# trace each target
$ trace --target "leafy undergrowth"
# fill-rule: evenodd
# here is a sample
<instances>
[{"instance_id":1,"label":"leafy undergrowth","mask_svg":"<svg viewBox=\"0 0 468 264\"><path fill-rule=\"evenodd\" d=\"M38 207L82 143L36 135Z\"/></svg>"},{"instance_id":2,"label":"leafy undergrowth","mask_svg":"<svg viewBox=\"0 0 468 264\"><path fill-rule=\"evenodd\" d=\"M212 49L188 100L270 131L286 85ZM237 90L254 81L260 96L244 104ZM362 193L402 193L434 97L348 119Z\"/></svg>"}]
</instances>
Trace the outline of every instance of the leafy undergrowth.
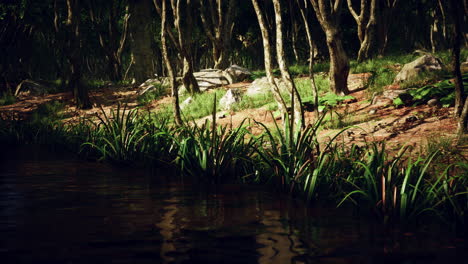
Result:
<instances>
[{"instance_id":1,"label":"leafy undergrowth","mask_svg":"<svg viewBox=\"0 0 468 264\"><path fill-rule=\"evenodd\" d=\"M410 147L403 147L398 154L388 154L384 143L377 142L358 145L340 143L337 139L344 129L326 142L319 142L317 134L325 116L303 130L294 130L291 126L276 124L272 129L259 122L246 121L233 128L220 126L207 122L201 125L191 124L175 127L164 117L159 117L152 113L118 107L116 111L104 112L99 120L85 119L76 124L66 124L59 122L36 122L0 121L0 139L12 142L33 143L66 147L87 157L93 157L117 164L131 166L143 162L151 164L162 162L174 164L185 177L195 178L200 182L221 184L234 182L271 185L295 196L302 197L310 203L334 203L338 206L347 203L371 212L375 217L386 224L402 224L415 223L421 218L438 216L444 221L457 223L458 227L466 227L466 215L468 211L468 163L452 162L442 165L441 150L436 149L419 156L406 155ZM264 132L254 136L248 128L254 124Z\"/></svg>"}]
</instances>

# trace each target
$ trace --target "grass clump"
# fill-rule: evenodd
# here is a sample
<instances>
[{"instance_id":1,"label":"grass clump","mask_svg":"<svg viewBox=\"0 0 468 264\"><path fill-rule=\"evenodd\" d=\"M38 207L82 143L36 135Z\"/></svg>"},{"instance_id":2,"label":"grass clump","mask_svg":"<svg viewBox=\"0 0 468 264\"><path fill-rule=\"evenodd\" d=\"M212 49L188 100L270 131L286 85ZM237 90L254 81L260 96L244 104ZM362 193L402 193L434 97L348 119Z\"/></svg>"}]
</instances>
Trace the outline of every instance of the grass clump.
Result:
<instances>
[{"instance_id":1,"label":"grass clump","mask_svg":"<svg viewBox=\"0 0 468 264\"><path fill-rule=\"evenodd\" d=\"M168 87L165 85L161 83L155 83L151 85L154 87L154 88L137 97L137 102L138 100L139 105L146 105L159 98L168 94Z\"/></svg>"},{"instance_id":2,"label":"grass clump","mask_svg":"<svg viewBox=\"0 0 468 264\"><path fill-rule=\"evenodd\" d=\"M127 110L125 106L123 108L119 105L116 111L112 110L108 115L101 107L102 116L98 116L99 122L95 127L96 134L93 142L85 142L82 146L89 146L97 150L101 155L101 159L105 159L115 163L125 164L137 160L143 152L143 140L148 134L143 128L143 124L139 118L137 109Z\"/></svg>"},{"instance_id":3,"label":"grass clump","mask_svg":"<svg viewBox=\"0 0 468 264\"><path fill-rule=\"evenodd\" d=\"M192 102L184 106L183 103L189 96L181 97L181 102L182 114L187 120L191 120L207 116L212 114L214 103L214 98L221 98L225 95L226 91L217 89L212 92L207 92L199 94L192 95ZM216 108L216 112L221 110L217 104Z\"/></svg>"}]
</instances>

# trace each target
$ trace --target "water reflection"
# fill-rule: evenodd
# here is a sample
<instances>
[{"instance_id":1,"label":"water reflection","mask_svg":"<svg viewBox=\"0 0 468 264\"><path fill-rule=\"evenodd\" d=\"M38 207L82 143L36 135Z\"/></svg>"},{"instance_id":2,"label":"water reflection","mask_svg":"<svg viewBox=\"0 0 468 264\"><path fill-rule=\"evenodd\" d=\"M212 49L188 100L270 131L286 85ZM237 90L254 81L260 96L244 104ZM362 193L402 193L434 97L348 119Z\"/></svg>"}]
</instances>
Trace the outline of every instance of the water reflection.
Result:
<instances>
[{"instance_id":1,"label":"water reflection","mask_svg":"<svg viewBox=\"0 0 468 264\"><path fill-rule=\"evenodd\" d=\"M460 257L467 258L466 243L430 233L416 234L386 233L373 224L349 211L326 208L308 208L283 196L256 187L235 185L205 187L171 180L174 176L158 170L151 175L140 170L115 168L101 164L91 163L48 153L39 155L34 152L12 152L1 159L0 178L0 255L3 263L247 263L446 263Z\"/></svg>"}]
</instances>

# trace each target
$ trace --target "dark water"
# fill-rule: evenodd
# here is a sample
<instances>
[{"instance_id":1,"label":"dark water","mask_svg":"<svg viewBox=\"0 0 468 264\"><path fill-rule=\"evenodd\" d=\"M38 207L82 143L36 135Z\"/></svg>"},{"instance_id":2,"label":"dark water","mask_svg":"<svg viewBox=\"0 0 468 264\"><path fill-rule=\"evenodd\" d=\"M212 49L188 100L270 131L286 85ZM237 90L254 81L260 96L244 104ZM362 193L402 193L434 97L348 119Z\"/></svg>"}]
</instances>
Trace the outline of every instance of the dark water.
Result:
<instances>
[{"instance_id":1,"label":"dark water","mask_svg":"<svg viewBox=\"0 0 468 264\"><path fill-rule=\"evenodd\" d=\"M346 210L308 208L283 196L254 187L238 185L219 186L206 189L172 180L175 176L163 169L150 173L134 169L114 168L106 165L83 161L63 155L29 149L2 149L3 156L0 162L0 263L468 263L468 246L464 240L458 240L440 230L425 230L413 233L389 232Z\"/></svg>"}]
</instances>

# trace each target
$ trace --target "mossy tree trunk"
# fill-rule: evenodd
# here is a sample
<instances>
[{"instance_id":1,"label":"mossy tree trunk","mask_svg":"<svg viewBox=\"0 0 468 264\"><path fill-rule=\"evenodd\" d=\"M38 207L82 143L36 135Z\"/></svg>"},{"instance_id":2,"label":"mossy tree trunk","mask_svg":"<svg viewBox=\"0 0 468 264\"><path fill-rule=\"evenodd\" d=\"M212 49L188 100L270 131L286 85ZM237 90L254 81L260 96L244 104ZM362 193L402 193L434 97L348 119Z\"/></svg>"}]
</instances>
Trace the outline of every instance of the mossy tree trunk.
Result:
<instances>
[{"instance_id":1,"label":"mossy tree trunk","mask_svg":"<svg viewBox=\"0 0 468 264\"><path fill-rule=\"evenodd\" d=\"M342 2L341 0L335 0L331 1L325 0L310 0L311 3L314 9L318 20L325 33L327 45L330 57L330 88L335 94L342 95L350 93L347 86L347 80L350 68L349 61L343 46L339 30L339 25Z\"/></svg>"}]
</instances>

